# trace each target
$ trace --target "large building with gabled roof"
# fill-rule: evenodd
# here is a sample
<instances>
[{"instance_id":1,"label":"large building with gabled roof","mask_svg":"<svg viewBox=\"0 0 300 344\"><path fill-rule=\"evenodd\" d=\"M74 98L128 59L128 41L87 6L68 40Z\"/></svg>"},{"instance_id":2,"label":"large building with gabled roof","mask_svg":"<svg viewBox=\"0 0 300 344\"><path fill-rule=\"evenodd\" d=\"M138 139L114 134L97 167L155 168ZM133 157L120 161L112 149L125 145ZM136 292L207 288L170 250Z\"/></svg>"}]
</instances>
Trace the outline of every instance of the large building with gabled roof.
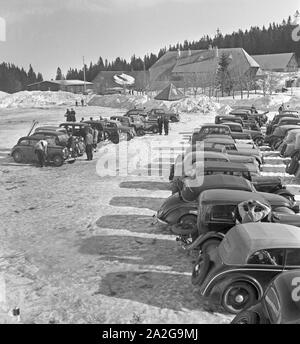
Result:
<instances>
[{"instance_id":1,"label":"large building with gabled roof","mask_svg":"<svg viewBox=\"0 0 300 344\"><path fill-rule=\"evenodd\" d=\"M161 90L171 82L177 87L181 88L197 86L206 87L213 84L219 67L220 58L223 54L227 56L229 63L228 69L233 79L237 79L243 76L250 76L254 78L260 66L243 48L224 48L220 49L216 48L205 50L169 51L164 55L149 69L150 85L150 90Z\"/></svg>"},{"instance_id":2,"label":"large building with gabled roof","mask_svg":"<svg viewBox=\"0 0 300 344\"><path fill-rule=\"evenodd\" d=\"M299 68L297 60L295 53L282 53L278 54L255 55L252 56L255 60L260 66L260 67L263 71L284 72L296 72Z\"/></svg>"}]
</instances>

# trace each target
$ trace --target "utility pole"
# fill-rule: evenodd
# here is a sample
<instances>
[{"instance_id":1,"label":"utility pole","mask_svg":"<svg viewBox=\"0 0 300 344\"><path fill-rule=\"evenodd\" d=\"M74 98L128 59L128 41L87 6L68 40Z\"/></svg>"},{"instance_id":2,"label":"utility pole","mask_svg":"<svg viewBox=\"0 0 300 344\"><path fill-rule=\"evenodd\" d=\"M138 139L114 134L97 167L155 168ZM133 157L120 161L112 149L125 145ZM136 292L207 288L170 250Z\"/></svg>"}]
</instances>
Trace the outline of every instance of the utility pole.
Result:
<instances>
[{"instance_id":1,"label":"utility pole","mask_svg":"<svg viewBox=\"0 0 300 344\"><path fill-rule=\"evenodd\" d=\"M84 93L86 93L86 75L85 64L85 60L83 55L83 67L84 81Z\"/></svg>"}]
</instances>

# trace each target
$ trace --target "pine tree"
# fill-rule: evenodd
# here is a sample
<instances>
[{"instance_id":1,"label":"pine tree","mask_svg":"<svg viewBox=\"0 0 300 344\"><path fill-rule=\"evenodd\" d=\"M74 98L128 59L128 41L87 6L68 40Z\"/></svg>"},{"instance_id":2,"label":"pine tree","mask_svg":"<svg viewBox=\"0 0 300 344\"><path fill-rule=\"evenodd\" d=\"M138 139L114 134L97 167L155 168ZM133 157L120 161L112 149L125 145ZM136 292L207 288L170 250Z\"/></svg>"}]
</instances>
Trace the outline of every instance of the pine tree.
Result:
<instances>
[{"instance_id":1,"label":"pine tree","mask_svg":"<svg viewBox=\"0 0 300 344\"><path fill-rule=\"evenodd\" d=\"M60 67L58 67L57 70L56 76L55 80L63 80L63 77L62 72Z\"/></svg>"}]
</instances>

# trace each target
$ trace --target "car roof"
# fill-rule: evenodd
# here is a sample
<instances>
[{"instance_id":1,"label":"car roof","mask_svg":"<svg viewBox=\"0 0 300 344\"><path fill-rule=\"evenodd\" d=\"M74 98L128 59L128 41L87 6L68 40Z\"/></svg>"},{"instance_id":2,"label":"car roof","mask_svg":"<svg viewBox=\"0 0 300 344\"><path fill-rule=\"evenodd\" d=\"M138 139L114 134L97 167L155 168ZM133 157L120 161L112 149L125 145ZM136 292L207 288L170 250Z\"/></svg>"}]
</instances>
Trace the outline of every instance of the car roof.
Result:
<instances>
[{"instance_id":1,"label":"car roof","mask_svg":"<svg viewBox=\"0 0 300 344\"><path fill-rule=\"evenodd\" d=\"M202 129L204 127L213 127L217 128L226 127L225 125L221 124L208 123L204 123L203 126L202 124L200 129Z\"/></svg>"},{"instance_id":2,"label":"car roof","mask_svg":"<svg viewBox=\"0 0 300 344\"><path fill-rule=\"evenodd\" d=\"M279 131L280 130L286 131L294 129L296 129L300 128L300 125L294 125L290 124L288 125L284 125L276 127L275 130Z\"/></svg>"},{"instance_id":3,"label":"car roof","mask_svg":"<svg viewBox=\"0 0 300 344\"><path fill-rule=\"evenodd\" d=\"M234 125L242 127L243 126L239 123L235 122L225 122L221 123L228 126L233 125Z\"/></svg>"},{"instance_id":4,"label":"car roof","mask_svg":"<svg viewBox=\"0 0 300 344\"><path fill-rule=\"evenodd\" d=\"M47 135L60 136L64 135L62 136L68 135L65 132L55 131L40 130L36 132L29 136L36 135L43 135L41 134Z\"/></svg>"},{"instance_id":5,"label":"car roof","mask_svg":"<svg viewBox=\"0 0 300 344\"><path fill-rule=\"evenodd\" d=\"M234 139L231 136L227 135L208 135L204 140L204 142L218 143L225 144L231 143L235 144L236 143Z\"/></svg>"},{"instance_id":6,"label":"car roof","mask_svg":"<svg viewBox=\"0 0 300 344\"><path fill-rule=\"evenodd\" d=\"M221 170L230 171L249 171L256 170L256 168L254 165L254 164L247 165L243 163L233 162L230 161L226 162L222 162L222 164L219 163L221 162L215 161L205 161L204 163L204 167L206 170L213 169L217 171L223 171Z\"/></svg>"},{"instance_id":7,"label":"car roof","mask_svg":"<svg viewBox=\"0 0 300 344\"><path fill-rule=\"evenodd\" d=\"M245 264L251 254L263 249L282 248L300 248L300 229L297 227L280 223L254 222L256 223L248 223L236 225L236 226L229 230L220 245L218 251L225 264Z\"/></svg>"},{"instance_id":8,"label":"car roof","mask_svg":"<svg viewBox=\"0 0 300 344\"><path fill-rule=\"evenodd\" d=\"M270 203L266 200L264 198L260 193L254 192L230 190L218 189L214 189L203 192L200 197L202 203L213 203L217 201L218 203L223 204L237 204L244 201L249 200L251 199L260 201L266 204Z\"/></svg>"},{"instance_id":9,"label":"car roof","mask_svg":"<svg viewBox=\"0 0 300 344\"><path fill-rule=\"evenodd\" d=\"M61 123L60 126L68 125L73 126L88 126L88 124L83 122L63 122L65 123Z\"/></svg>"},{"instance_id":10,"label":"car roof","mask_svg":"<svg viewBox=\"0 0 300 344\"><path fill-rule=\"evenodd\" d=\"M221 189L240 190L249 191L249 192L253 191L253 187L251 183L247 179L240 177L228 175L206 175L204 176L203 177L203 181L202 185L198 188L197 189L201 192L205 190L220 188ZM188 186L193 184L193 181L187 178L183 182ZM199 180L202 181L202 178Z\"/></svg>"},{"instance_id":11,"label":"car roof","mask_svg":"<svg viewBox=\"0 0 300 344\"><path fill-rule=\"evenodd\" d=\"M292 117L286 116L287 117L283 117L279 119L279 123L285 121L285 120L294 121L300 121L300 118L296 117Z\"/></svg>"}]
</instances>

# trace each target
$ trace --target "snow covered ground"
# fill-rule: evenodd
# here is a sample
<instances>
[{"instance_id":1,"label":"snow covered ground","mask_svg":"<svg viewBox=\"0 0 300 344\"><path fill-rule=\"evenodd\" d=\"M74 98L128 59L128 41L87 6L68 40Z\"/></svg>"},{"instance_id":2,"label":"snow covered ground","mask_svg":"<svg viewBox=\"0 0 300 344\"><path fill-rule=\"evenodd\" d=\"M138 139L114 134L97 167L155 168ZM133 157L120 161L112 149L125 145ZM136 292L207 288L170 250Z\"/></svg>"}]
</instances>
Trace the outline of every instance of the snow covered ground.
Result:
<instances>
[{"instance_id":1,"label":"snow covered ground","mask_svg":"<svg viewBox=\"0 0 300 344\"><path fill-rule=\"evenodd\" d=\"M151 143L166 148L164 152L164 169L162 175L148 176L144 165L131 176L99 177L97 166L107 145L100 146L93 162L86 162L83 157L73 165L65 165L60 168L47 167L42 170L30 165L16 164L6 155L19 137L27 134L33 120L38 120L40 125L64 122L65 107L73 105L75 95L23 93L4 97L5 102L0 101L0 169L1 182L0 217L4 225L0 227L0 269L5 272L7 293L6 314L16 305L21 307L22 322L29 323L164 323L227 323L233 318L200 297L197 290L192 287L190 280L193 259L179 250L174 237L168 229L151 225L152 216L170 192L168 181L168 165L187 144L187 133L207 122L212 122L217 112L226 111L239 102L254 104L260 109L269 108L271 117L282 102L293 102L298 107L300 97L283 94L265 97L251 95L251 99L242 101L226 98L217 103L205 97L192 98L173 103L160 103L160 105L173 106L181 113L181 122L171 124L170 136L149 135L133 139L131 143L132 154ZM105 107L93 106L76 108L78 119L123 113L134 106L160 106L145 97L104 96ZM277 152L268 152L265 175L281 175L300 194L299 182L282 172L283 164ZM157 157L153 155L150 162L157 163Z\"/></svg>"}]
</instances>

